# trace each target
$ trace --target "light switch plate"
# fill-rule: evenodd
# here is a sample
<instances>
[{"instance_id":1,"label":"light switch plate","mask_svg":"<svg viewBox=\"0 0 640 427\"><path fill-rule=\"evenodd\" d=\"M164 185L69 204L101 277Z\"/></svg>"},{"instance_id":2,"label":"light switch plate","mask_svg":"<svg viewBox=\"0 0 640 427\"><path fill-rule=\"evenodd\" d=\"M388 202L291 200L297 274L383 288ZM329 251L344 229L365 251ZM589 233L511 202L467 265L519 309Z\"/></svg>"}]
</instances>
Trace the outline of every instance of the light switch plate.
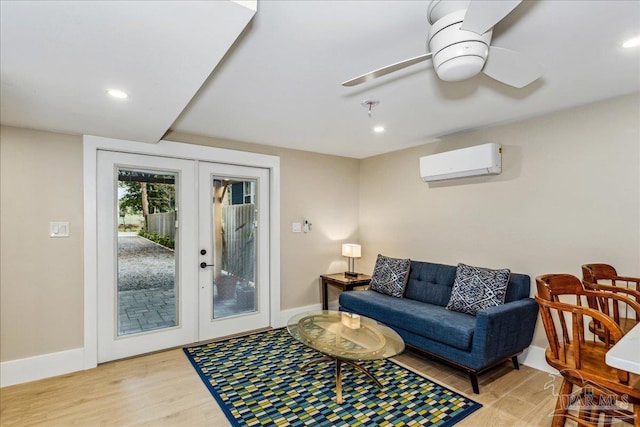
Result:
<instances>
[{"instance_id":1,"label":"light switch plate","mask_svg":"<svg viewBox=\"0 0 640 427\"><path fill-rule=\"evenodd\" d=\"M302 231L302 224L299 222L296 222L292 223L292 232L297 233L301 233Z\"/></svg>"},{"instance_id":2,"label":"light switch plate","mask_svg":"<svg viewBox=\"0 0 640 427\"><path fill-rule=\"evenodd\" d=\"M61 237L69 237L69 222L50 222L50 237L54 238Z\"/></svg>"}]
</instances>

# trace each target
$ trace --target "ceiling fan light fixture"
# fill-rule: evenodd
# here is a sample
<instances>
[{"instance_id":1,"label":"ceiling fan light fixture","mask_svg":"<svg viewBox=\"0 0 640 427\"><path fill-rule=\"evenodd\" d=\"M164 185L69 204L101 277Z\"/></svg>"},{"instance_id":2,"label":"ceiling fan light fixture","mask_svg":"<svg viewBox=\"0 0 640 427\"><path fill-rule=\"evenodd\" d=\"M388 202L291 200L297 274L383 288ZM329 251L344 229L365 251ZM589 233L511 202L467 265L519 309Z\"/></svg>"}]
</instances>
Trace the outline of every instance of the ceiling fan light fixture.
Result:
<instances>
[{"instance_id":1,"label":"ceiling fan light fixture","mask_svg":"<svg viewBox=\"0 0 640 427\"><path fill-rule=\"evenodd\" d=\"M458 10L443 17L430 28L428 39L428 48L433 54L433 64L438 77L442 80L450 82L465 80L477 75L483 68L488 55L488 47L491 43L492 29L481 35L460 29L466 10Z\"/></svg>"},{"instance_id":2,"label":"ceiling fan light fixture","mask_svg":"<svg viewBox=\"0 0 640 427\"><path fill-rule=\"evenodd\" d=\"M443 63L435 70L442 81L453 82L462 81L476 76L482 69L485 63L484 58L477 56L463 56L454 58Z\"/></svg>"},{"instance_id":3,"label":"ceiling fan light fixture","mask_svg":"<svg viewBox=\"0 0 640 427\"><path fill-rule=\"evenodd\" d=\"M475 41L466 41L452 45L440 50L433 58L434 67L439 78L444 81L452 82L465 80L475 76L481 71L485 64L488 53L488 46L481 42Z\"/></svg>"},{"instance_id":4,"label":"ceiling fan light fixture","mask_svg":"<svg viewBox=\"0 0 640 427\"><path fill-rule=\"evenodd\" d=\"M342 83L343 86L351 87L397 71L429 59L433 60L433 69L441 80L451 82L462 81L473 77L481 72L499 82L520 89L541 77L542 71L534 61L515 51L508 49L491 46L493 27L516 8L523 0L484 1L480 0L432 0L428 7L427 18L432 25L429 29L427 40L427 53L382 67ZM371 116L371 106L369 106L369 116Z\"/></svg>"}]
</instances>

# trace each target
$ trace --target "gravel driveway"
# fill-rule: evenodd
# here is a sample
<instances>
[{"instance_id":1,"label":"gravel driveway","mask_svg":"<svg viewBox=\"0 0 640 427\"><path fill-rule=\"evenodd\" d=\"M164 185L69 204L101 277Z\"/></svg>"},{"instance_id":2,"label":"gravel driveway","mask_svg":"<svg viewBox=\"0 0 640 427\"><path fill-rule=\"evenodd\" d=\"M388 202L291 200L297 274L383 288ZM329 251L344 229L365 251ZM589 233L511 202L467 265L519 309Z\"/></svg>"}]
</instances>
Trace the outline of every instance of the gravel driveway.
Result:
<instances>
[{"instance_id":1,"label":"gravel driveway","mask_svg":"<svg viewBox=\"0 0 640 427\"><path fill-rule=\"evenodd\" d=\"M175 281L175 257L173 251L144 238L134 235L120 235L118 239L118 291L152 289L173 289Z\"/></svg>"}]
</instances>

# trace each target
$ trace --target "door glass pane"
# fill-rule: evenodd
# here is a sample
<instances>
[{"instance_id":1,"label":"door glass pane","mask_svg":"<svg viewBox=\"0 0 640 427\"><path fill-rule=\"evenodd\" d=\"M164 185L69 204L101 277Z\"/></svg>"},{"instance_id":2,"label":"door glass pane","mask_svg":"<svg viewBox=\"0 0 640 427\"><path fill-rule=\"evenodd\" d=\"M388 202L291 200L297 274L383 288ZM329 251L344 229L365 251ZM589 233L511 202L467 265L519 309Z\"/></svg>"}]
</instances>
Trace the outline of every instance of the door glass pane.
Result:
<instances>
[{"instance_id":1,"label":"door glass pane","mask_svg":"<svg viewBox=\"0 0 640 427\"><path fill-rule=\"evenodd\" d=\"M213 318L217 319L256 311L257 304L256 281L256 203L255 196L256 180L235 179L224 177L214 177L212 181L213 189L213 251L214 255L213 296Z\"/></svg>"},{"instance_id":2,"label":"door glass pane","mask_svg":"<svg viewBox=\"0 0 640 427\"><path fill-rule=\"evenodd\" d=\"M118 336L133 334L177 326L178 322L177 303L176 262L177 238L176 173L119 168L118 173L118 181L117 192L119 217L117 223L118 244L117 253L117 296Z\"/></svg>"}]
</instances>

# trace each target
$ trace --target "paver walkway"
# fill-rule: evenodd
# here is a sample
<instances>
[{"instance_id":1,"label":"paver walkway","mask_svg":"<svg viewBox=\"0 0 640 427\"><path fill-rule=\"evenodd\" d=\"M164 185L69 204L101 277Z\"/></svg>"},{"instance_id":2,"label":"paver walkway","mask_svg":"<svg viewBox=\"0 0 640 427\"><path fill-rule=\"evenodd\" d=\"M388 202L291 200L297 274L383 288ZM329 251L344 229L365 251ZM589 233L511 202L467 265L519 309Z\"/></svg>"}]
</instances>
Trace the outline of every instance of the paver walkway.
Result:
<instances>
[{"instance_id":1,"label":"paver walkway","mask_svg":"<svg viewBox=\"0 0 640 427\"><path fill-rule=\"evenodd\" d=\"M175 257L173 251L139 236L134 233L120 233L118 239L118 299L119 335L133 334L168 327L176 326L175 272ZM239 309L235 298L223 300L218 299L216 290L214 285L214 310L217 318L225 317L253 310Z\"/></svg>"},{"instance_id":2,"label":"paver walkway","mask_svg":"<svg viewBox=\"0 0 640 427\"><path fill-rule=\"evenodd\" d=\"M144 290L139 290L119 291L119 335L123 335L142 332L160 328L176 326L175 293L173 289L168 290L154 289Z\"/></svg>"},{"instance_id":3,"label":"paver walkway","mask_svg":"<svg viewBox=\"0 0 640 427\"><path fill-rule=\"evenodd\" d=\"M173 251L133 233L119 233L118 240L118 324L119 335L124 335L142 332L162 328L176 326L175 279L175 257Z\"/></svg>"}]
</instances>

